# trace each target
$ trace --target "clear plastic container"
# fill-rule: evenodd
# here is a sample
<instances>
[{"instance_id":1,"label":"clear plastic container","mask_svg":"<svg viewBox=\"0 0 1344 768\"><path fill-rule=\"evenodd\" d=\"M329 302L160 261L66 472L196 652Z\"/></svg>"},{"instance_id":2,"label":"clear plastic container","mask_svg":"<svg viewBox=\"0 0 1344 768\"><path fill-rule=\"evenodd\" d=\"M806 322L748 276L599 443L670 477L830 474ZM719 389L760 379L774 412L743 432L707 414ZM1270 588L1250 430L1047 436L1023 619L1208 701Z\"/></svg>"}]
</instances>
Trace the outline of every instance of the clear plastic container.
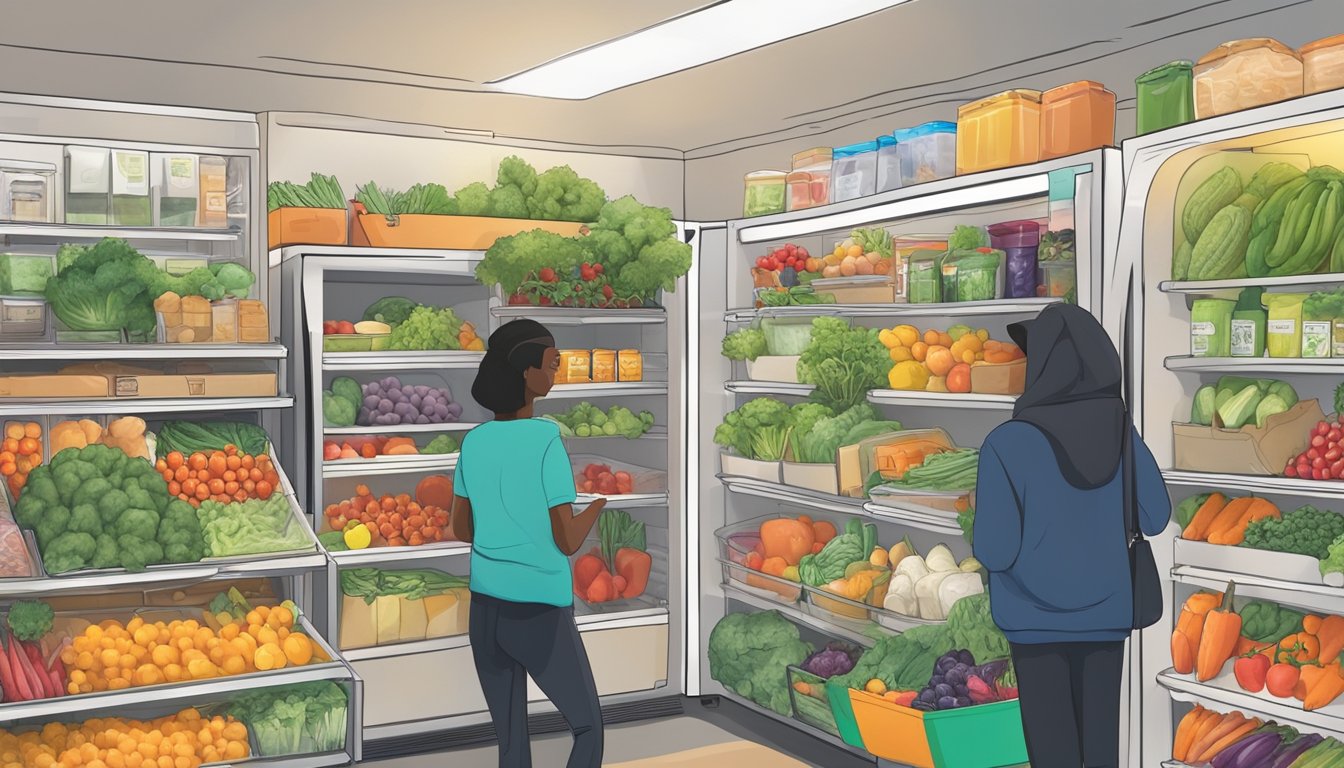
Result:
<instances>
[{"instance_id":1,"label":"clear plastic container","mask_svg":"<svg viewBox=\"0 0 1344 768\"><path fill-rule=\"evenodd\" d=\"M1136 78L1136 128L1139 135L1187 123L1195 119L1193 97L1193 62L1186 60L1177 60L1153 69Z\"/></svg>"},{"instance_id":2,"label":"clear plastic container","mask_svg":"<svg viewBox=\"0 0 1344 768\"><path fill-rule=\"evenodd\" d=\"M1037 260L1040 237L1040 224L1033 220L1019 220L990 225L987 229L992 247L1004 251L1005 273L1004 288L1005 298L1028 298L1037 296Z\"/></svg>"},{"instance_id":3,"label":"clear plastic container","mask_svg":"<svg viewBox=\"0 0 1344 768\"><path fill-rule=\"evenodd\" d=\"M2 160L0 164L0 218L10 221L44 223L54 222L55 183L56 165L49 163Z\"/></svg>"},{"instance_id":4,"label":"clear plastic container","mask_svg":"<svg viewBox=\"0 0 1344 768\"><path fill-rule=\"evenodd\" d=\"M960 107L958 111L958 135L956 155L956 170L959 175L1037 162L1040 157L1041 96L1039 91L1018 89L1004 92Z\"/></svg>"},{"instance_id":5,"label":"clear plastic container","mask_svg":"<svg viewBox=\"0 0 1344 768\"><path fill-rule=\"evenodd\" d=\"M1293 50L1271 38L1253 38L1223 43L1199 60L1194 69L1194 96L1195 116L1200 119L1256 107L1303 95L1304 76L1302 58Z\"/></svg>"},{"instance_id":6,"label":"clear plastic container","mask_svg":"<svg viewBox=\"0 0 1344 768\"><path fill-rule=\"evenodd\" d=\"M868 141L834 149L831 179L831 202L840 202L875 194L877 189L878 142Z\"/></svg>"},{"instance_id":7,"label":"clear plastic container","mask_svg":"<svg viewBox=\"0 0 1344 768\"><path fill-rule=\"evenodd\" d=\"M934 121L912 128L899 130L894 133L901 170L901 183L906 186L954 176L957 171L957 123Z\"/></svg>"},{"instance_id":8,"label":"clear plastic container","mask_svg":"<svg viewBox=\"0 0 1344 768\"><path fill-rule=\"evenodd\" d=\"M819 147L795 154L792 159L792 170L785 179L788 189L788 210L798 210L827 204L830 199L830 184L833 156L831 148Z\"/></svg>"},{"instance_id":9,"label":"clear plastic container","mask_svg":"<svg viewBox=\"0 0 1344 768\"><path fill-rule=\"evenodd\" d=\"M786 181L788 174L782 171L762 170L749 173L744 177L745 187L743 215L749 217L785 212L786 207Z\"/></svg>"},{"instance_id":10,"label":"clear plastic container","mask_svg":"<svg viewBox=\"0 0 1344 768\"><path fill-rule=\"evenodd\" d=\"M1344 33L1312 42L1301 47L1298 52L1302 60L1303 72L1304 93L1308 94L1344 88Z\"/></svg>"},{"instance_id":11,"label":"clear plastic container","mask_svg":"<svg viewBox=\"0 0 1344 768\"><path fill-rule=\"evenodd\" d=\"M899 188L902 184L900 169L900 163L896 140L894 135L884 135L877 138L877 192L884 192Z\"/></svg>"},{"instance_id":12,"label":"clear plastic container","mask_svg":"<svg viewBox=\"0 0 1344 768\"><path fill-rule=\"evenodd\" d=\"M1044 92L1041 99L1040 158L1045 159L1061 157L1115 144L1115 123L1116 95L1097 82L1084 80L1057 87Z\"/></svg>"}]
</instances>

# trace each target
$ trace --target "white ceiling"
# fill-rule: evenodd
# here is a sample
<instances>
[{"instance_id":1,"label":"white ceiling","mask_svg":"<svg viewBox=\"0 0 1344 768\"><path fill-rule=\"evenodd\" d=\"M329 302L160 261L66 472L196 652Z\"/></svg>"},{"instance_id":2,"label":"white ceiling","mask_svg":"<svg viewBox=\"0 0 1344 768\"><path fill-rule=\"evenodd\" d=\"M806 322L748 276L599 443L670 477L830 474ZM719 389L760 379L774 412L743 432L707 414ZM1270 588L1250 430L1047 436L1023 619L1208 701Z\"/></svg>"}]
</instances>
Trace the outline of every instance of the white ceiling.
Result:
<instances>
[{"instance_id":1,"label":"white ceiling","mask_svg":"<svg viewBox=\"0 0 1344 768\"><path fill-rule=\"evenodd\" d=\"M46 0L7 5L0 39L0 91L253 111L314 111L491 131L499 137L542 140L624 152L711 157L764 144L843 134L847 126L886 120L892 128L933 119L955 119L955 105L1014 86L1049 87L1093 70L1124 99L1131 97L1133 76L1173 57L1198 57L1216 41L1254 33L1277 36L1291 45L1344 30L1340 0L916 0L869 17L582 102L559 101L486 92L480 84L704 5L708 0L525 0L357 3L352 0L298 0L213 4L150 0L90 3L85 0ZM1200 42L1173 43L1198 31Z\"/></svg>"}]
</instances>

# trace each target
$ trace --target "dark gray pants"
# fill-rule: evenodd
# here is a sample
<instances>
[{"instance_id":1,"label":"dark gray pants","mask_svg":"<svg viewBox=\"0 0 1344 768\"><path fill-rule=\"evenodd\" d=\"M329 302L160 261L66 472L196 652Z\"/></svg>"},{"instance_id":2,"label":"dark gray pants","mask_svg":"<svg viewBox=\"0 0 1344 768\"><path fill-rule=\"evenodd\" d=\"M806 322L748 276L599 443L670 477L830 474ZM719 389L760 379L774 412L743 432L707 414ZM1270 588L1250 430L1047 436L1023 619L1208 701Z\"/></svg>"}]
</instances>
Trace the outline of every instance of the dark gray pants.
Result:
<instances>
[{"instance_id":1,"label":"dark gray pants","mask_svg":"<svg viewBox=\"0 0 1344 768\"><path fill-rule=\"evenodd\" d=\"M1124 641L1036 644L1011 644L1011 654L1018 681L1020 703L1031 768L1115 768L1118 764L1120 689L1124 659Z\"/></svg>"},{"instance_id":2,"label":"dark gray pants","mask_svg":"<svg viewBox=\"0 0 1344 768\"><path fill-rule=\"evenodd\" d=\"M527 678L528 674L565 718L573 734L574 744L567 764L568 768L600 768L603 752L603 729L599 700L588 658L575 623L572 609L539 604L509 602L473 593L471 599L469 633L476 669L499 742L499 764L501 768L528 768L532 765L527 718Z\"/></svg>"}]
</instances>

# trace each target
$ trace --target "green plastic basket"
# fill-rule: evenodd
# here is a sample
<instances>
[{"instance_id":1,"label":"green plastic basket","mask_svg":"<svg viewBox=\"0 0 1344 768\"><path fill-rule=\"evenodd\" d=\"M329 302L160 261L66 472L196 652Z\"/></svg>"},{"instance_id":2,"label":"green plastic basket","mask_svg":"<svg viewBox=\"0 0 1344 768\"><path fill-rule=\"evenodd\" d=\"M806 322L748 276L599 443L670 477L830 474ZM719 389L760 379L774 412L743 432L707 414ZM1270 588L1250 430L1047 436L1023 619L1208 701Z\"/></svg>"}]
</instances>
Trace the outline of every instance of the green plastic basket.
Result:
<instances>
[{"instance_id":1,"label":"green plastic basket","mask_svg":"<svg viewBox=\"0 0 1344 768\"><path fill-rule=\"evenodd\" d=\"M925 729L934 763L941 768L1001 768L1026 764L1028 757L1022 725L1019 701L1017 699L957 709L924 713Z\"/></svg>"},{"instance_id":2,"label":"green plastic basket","mask_svg":"<svg viewBox=\"0 0 1344 768\"><path fill-rule=\"evenodd\" d=\"M840 737L844 743L860 749L865 748L857 723L847 687L832 680L828 680L826 684L827 697L836 722Z\"/></svg>"}]
</instances>

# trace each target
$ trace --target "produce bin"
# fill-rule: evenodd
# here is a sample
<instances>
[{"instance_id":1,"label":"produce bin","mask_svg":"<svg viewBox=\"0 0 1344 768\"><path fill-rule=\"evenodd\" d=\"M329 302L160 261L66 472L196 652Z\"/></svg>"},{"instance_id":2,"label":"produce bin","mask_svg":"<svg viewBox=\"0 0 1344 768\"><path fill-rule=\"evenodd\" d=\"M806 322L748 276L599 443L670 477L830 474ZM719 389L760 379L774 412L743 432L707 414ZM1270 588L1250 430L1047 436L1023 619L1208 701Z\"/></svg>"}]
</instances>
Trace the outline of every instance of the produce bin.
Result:
<instances>
[{"instance_id":1,"label":"produce bin","mask_svg":"<svg viewBox=\"0 0 1344 768\"><path fill-rule=\"evenodd\" d=\"M468 216L419 214L387 215L368 213L361 204L355 202L350 223L350 244L356 246L407 248L427 248L457 250L486 250L499 238L539 229L565 237L573 237L582 233L585 227L582 223Z\"/></svg>"},{"instance_id":2,"label":"produce bin","mask_svg":"<svg viewBox=\"0 0 1344 768\"><path fill-rule=\"evenodd\" d=\"M1019 701L1013 700L937 712L925 712L897 705L865 692L850 690L849 695L866 749L879 758L920 768L1003 768L1025 764L1028 758L1022 728Z\"/></svg>"},{"instance_id":3,"label":"produce bin","mask_svg":"<svg viewBox=\"0 0 1344 768\"><path fill-rule=\"evenodd\" d=\"M840 735L835 716L830 706L824 679L793 665L788 665L787 670L791 708L794 719L807 725L837 737ZM808 688L810 692L804 693L797 689L801 686Z\"/></svg>"},{"instance_id":4,"label":"produce bin","mask_svg":"<svg viewBox=\"0 0 1344 768\"><path fill-rule=\"evenodd\" d=\"M1326 417L1316 399L1302 401L1287 411L1269 416L1263 429L1250 424L1237 430L1183 423L1173 423L1174 468L1193 471L1256 475L1279 475L1290 459L1307 448L1312 429Z\"/></svg>"},{"instance_id":5,"label":"produce bin","mask_svg":"<svg viewBox=\"0 0 1344 768\"><path fill-rule=\"evenodd\" d=\"M581 477L585 467L591 464L604 464L610 466L613 472L622 471L630 473L632 482L632 494L653 494L666 492L668 487L666 472L642 467L617 460L591 454L575 453L570 456L571 464L576 480ZM586 438L574 438L581 440Z\"/></svg>"},{"instance_id":6,"label":"produce bin","mask_svg":"<svg viewBox=\"0 0 1344 768\"><path fill-rule=\"evenodd\" d=\"M845 626L862 628L873 623L872 610L881 605L889 584L890 572L888 571L880 583L875 583L864 601L853 600L822 588L804 584L804 592L809 611L820 618Z\"/></svg>"},{"instance_id":7,"label":"produce bin","mask_svg":"<svg viewBox=\"0 0 1344 768\"><path fill-rule=\"evenodd\" d=\"M1025 358L1006 363L984 363L978 362L971 366L971 392L978 394L1020 395L1024 392L1027 366Z\"/></svg>"},{"instance_id":8,"label":"produce bin","mask_svg":"<svg viewBox=\"0 0 1344 768\"><path fill-rule=\"evenodd\" d=\"M827 698L841 738L844 743L857 748L866 749L864 739L857 718L857 711L852 700L853 691L847 687L833 680L828 680L826 684Z\"/></svg>"},{"instance_id":9,"label":"produce bin","mask_svg":"<svg viewBox=\"0 0 1344 768\"><path fill-rule=\"evenodd\" d=\"M781 462L770 462L744 458L727 452L721 452L721 472L726 475L761 480L768 482L777 483L781 482Z\"/></svg>"},{"instance_id":10,"label":"produce bin","mask_svg":"<svg viewBox=\"0 0 1344 768\"><path fill-rule=\"evenodd\" d=\"M323 351L337 353L380 351L386 350L390 341L390 333L388 334L331 334L323 336Z\"/></svg>"},{"instance_id":11,"label":"produce bin","mask_svg":"<svg viewBox=\"0 0 1344 768\"><path fill-rule=\"evenodd\" d=\"M268 212L268 248L272 249L292 245L347 245L347 213L345 209L283 207Z\"/></svg>"},{"instance_id":12,"label":"produce bin","mask_svg":"<svg viewBox=\"0 0 1344 768\"><path fill-rule=\"evenodd\" d=\"M748 378L754 381L762 381L792 383L798 383L797 366L800 356L788 355L763 355L754 360L749 360L745 362Z\"/></svg>"},{"instance_id":13,"label":"produce bin","mask_svg":"<svg viewBox=\"0 0 1344 768\"><path fill-rule=\"evenodd\" d=\"M894 303L896 298L895 283L889 276L872 276L828 278L813 280L810 285L818 292L834 295L834 303L842 304Z\"/></svg>"},{"instance_id":14,"label":"produce bin","mask_svg":"<svg viewBox=\"0 0 1344 768\"><path fill-rule=\"evenodd\" d=\"M723 571L724 582L744 591L766 599L789 605L795 604L801 599L802 591L801 584L753 570L740 563L720 558L719 561Z\"/></svg>"},{"instance_id":15,"label":"produce bin","mask_svg":"<svg viewBox=\"0 0 1344 768\"><path fill-rule=\"evenodd\" d=\"M783 483L787 485L816 491L833 495L840 495L838 467L836 463L805 463L785 461L781 463Z\"/></svg>"},{"instance_id":16,"label":"produce bin","mask_svg":"<svg viewBox=\"0 0 1344 768\"><path fill-rule=\"evenodd\" d=\"M1264 577L1304 584L1336 586L1344 586L1344 574L1334 573L1323 576L1320 571L1320 561L1308 555L1257 549L1249 547L1212 544L1207 542L1186 540L1178 537L1174 542L1175 560L1185 565L1207 568L1235 573L1253 573Z\"/></svg>"}]
</instances>

